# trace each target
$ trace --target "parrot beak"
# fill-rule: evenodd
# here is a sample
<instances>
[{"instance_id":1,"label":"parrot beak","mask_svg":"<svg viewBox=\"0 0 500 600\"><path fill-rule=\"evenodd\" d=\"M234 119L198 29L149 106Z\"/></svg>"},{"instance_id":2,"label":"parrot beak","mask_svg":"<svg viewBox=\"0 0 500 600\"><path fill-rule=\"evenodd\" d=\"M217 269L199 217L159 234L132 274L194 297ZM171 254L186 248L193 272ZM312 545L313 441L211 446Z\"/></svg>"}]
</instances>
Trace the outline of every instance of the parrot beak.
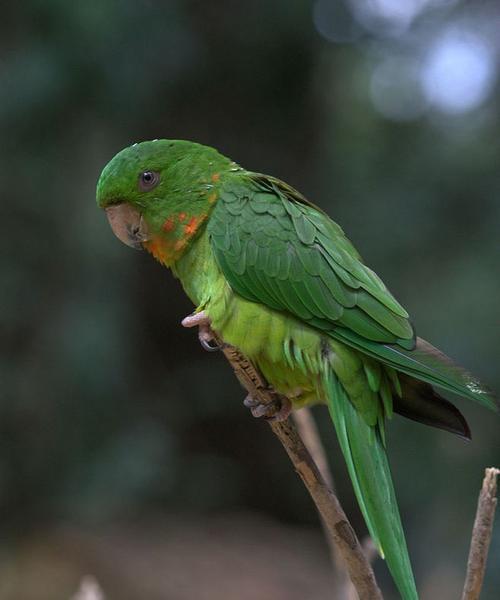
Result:
<instances>
[{"instance_id":1,"label":"parrot beak","mask_svg":"<svg viewBox=\"0 0 500 600\"><path fill-rule=\"evenodd\" d=\"M142 250L142 243L149 240L149 236L147 226L140 212L129 204L125 203L110 206L105 209L109 223L113 232L120 241L133 248Z\"/></svg>"}]
</instances>

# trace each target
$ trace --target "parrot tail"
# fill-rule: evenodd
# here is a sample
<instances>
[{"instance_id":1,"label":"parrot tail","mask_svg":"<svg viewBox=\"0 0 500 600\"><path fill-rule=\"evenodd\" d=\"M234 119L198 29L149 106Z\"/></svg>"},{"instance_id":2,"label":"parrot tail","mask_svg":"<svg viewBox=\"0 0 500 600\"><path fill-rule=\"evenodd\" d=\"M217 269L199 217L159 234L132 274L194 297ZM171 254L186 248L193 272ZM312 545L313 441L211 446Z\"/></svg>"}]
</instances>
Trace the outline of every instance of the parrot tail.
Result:
<instances>
[{"instance_id":1,"label":"parrot tail","mask_svg":"<svg viewBox=\"0 0 500 600\"><path fill-rule=\"evenodd\" d=\"M351 403L346 392L333 372L329 369L325 383L327 402L358 501L370 534L382 557L386 559L390 571L403 600L418 600L418 596L396 500L386 453L380 430L376 427L369 426Z\"/></svg>"}]
</instances>

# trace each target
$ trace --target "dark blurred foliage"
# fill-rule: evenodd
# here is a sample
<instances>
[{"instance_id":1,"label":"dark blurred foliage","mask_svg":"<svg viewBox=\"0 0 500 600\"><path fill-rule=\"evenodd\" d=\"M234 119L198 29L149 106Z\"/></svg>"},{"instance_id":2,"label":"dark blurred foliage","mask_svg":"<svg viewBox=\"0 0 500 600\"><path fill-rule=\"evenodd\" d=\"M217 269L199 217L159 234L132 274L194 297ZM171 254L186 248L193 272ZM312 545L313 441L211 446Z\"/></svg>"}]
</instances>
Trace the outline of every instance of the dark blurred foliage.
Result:
<instances>
[{"instance_id":1,"label":"dark blurred foliage","mask_svg":"<svg viewBox=\"0 0 500 600\"><path fill-rule=\"evenodd\" d=\"M309 499L267 426L253 421L241 404L243 395L222 357L203 353L193 332L180 328L180 319L193 309L170 274L145 255L129 250L115 239L95 203L95 183L104 164L125 145L147 138L188 138L213 146L248 168L274 174L293 184L335 218L409 311L421 334L499 390L498 360L500 181L500 123L498 82L499 44L491 34L491 22L499 19L498 3L442 1L372 2L257 0L253 2L27 0L2 6L0 46L0 85L2 253L0 455L0 509L5 557L13 558L16 539L63 522L82 531L105 527L119 519L131 524L156 515L205 518L248 510L296 527L320 527ZM423 598L447 598L457 597L464 571L469 535L483 468L500 462L498 417L458 399L473 428L471 445L396 417L389 427L389 448L402 514ZM430 50L453 27L474 32L476 47L486 48L462 87L433 97L435 66ZM317 415L343 501L360 533L364 529L326 412L318 407ZM498 526L491 550L485 600L500 588L500 530ZM421 87L408 88L409 65L423 65ZM375 565L384 584L390 586L382 561ZM470 64L459 55L459 74ZM479 76L488 59L495 69ZM455 101L469 90L470 104Z\"/></svg>"}]
</instances>

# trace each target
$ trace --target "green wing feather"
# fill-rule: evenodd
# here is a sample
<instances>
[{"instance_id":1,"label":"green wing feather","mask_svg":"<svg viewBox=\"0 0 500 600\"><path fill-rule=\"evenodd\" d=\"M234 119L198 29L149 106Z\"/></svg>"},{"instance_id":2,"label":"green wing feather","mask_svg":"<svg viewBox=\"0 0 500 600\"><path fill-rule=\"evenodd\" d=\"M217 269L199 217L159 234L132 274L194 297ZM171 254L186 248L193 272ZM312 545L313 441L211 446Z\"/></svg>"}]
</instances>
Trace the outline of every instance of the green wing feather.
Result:
<instances>
[{"instance_id":1,"label":"green wing feather","mask_svg":"<svg viewBox=\"0 0 500 600\"><path fill-rule=\"evenodd\" d=\"M470 373L453 363L451 359L429 343L417 336L415 348L411 351L391 345L373 343L351 331L344 329L338 329L334 337L370 356L375 358L399 371L448 391L472 400L498 413L498 402L494 395L476 378Z\"/></svg>"},{"instance_id":2,"label":"green wing feather","mask_svg":"<svg viewBox=\"0 0 500 600\"><path fill-rule=\"evenodd\" d=\"M426 342L416 337L406 311L391 294L377 275L366 266L340 227L318 208L305 200L296 190L271 177L249 173L235 175L222 186L219 199L208 224L208 231L216 259L232 288L246 299L262 303L277 310L285 311L336 339L398 370L434 385L476 401L492 409L496 409L495 399L475 378L452 363L450 359Z\"/></svg>"}]
</instances>

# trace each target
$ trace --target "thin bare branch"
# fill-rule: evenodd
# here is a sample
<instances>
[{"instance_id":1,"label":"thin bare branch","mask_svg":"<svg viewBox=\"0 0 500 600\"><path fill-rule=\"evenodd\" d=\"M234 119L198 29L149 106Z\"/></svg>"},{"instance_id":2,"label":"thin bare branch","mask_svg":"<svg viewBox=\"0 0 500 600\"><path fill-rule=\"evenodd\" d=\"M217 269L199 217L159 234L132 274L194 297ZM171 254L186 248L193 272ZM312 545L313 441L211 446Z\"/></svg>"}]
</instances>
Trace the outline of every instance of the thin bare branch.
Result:
<instances>
[{"instance_id":1,"label":"thin bare branch","mask_svg":"<svg viewBox=\"0 0 500 600\"><path fill-rule=\"evenodd\" d=\"M485 474L478 501L477 511L473 528L468 561L466 579L462 597L462 600L479 600L484 578L489 547L492 534L495 511L497 503L497 477L500 473L500 470L496 468L486 468Z\"/></svg>"},{"instance_id":2,"label":"thin bare branch","mask_svg":"<svg viewBox=\"0 0 500 600\"><path fill-rule=\"evenodd\" d=\"M309 407L304 407L293 412L292 415L299 434L323 478L328 487L334 492L335 490L334 482L327 458L313 414ZM330 556L334 576L335 586L334 597L338 600L351 600L350 589L355 594L353 587L338 549L332 538L328 533L327 526L321 518L322 526L325 532L325 537L329 546ZM357 600L357 595L353 596Z\"/></svg>"},{"instance_id":3,"label":"thin bare branch","mask_svg":"<svg viewBox=\"0 0 500 600\"><path fill-rule=\"evenodd\" d=\"M362 542L362 547L366 557L369 563L372 564L379 555L377 549L372 540L370 536L366 536ZM339 597L340 598L348 600L358 600L358 596L352 582L348 579L343 587L340 592Z\"/></svg>"},{"instance_id":4,"label":"thin bare branch","mask_svg":"<svg viewBox=\"0 0 500 600\"><path fill-rule=\"evenodd\" d=\"M293 416L298 432L317 466L326 484L327 484L333 492L335 489L333 478L328 462L327 458L312 411L307 406L293 412Z\"/></svg>"},{"instance_id":5,"label":"thin bare branch","mask_svg":"<svg viewBox=\"0 0 500 600\"><path fill-rule=\"evenodd\" d=\"M360 600L382 600L382 595L375 579L373 571L360 543L337 498L325 481L292 422L288 418L284 421L268 421L273 432L283 445L290 459L312 498L324 523L329 537L338 549ZM276 394L272 392L261 374L248 359L233 347L221 344L224 354L232 366L238 379L254 399L258 399L260 403L269 405L271 412L278 412L280 407Z\"/></svg>"}]
</instances>

